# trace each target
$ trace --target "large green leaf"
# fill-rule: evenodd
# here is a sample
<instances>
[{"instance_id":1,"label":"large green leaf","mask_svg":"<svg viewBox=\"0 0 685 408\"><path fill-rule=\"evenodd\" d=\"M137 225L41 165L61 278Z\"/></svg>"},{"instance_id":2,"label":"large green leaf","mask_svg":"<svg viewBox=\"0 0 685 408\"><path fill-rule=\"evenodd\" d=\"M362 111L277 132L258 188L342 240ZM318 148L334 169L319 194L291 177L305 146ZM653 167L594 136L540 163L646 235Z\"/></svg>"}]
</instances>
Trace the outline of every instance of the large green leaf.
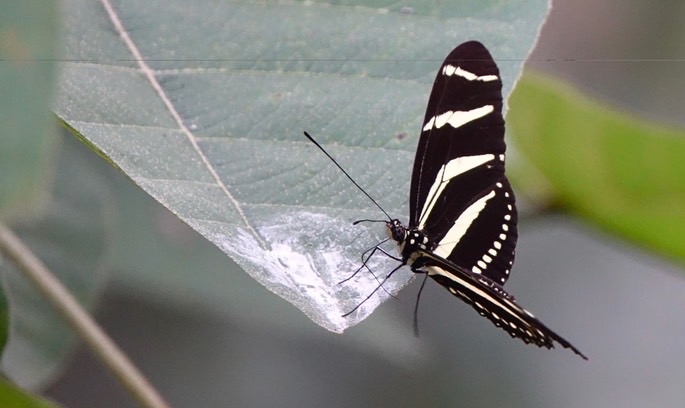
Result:
<instances>
[{"instance_id":1,"label":"large green leaf","mask_svg":"<svg viewBox=\"0 0 685 408\"><path fill-rule=\"evenodd\" d=\"M259 282L295 305L321 326L338 332L366 317L386 297L384 293L367 301L355 316L345 319L340 315L357 305L379 284L371 274L364 272L344 286L336 284L357 268L362 251L382 239L383 229L376 225L351 226L351 220L383 217L301 134L309 129L389 213L405 219L409 177L415 144L418 130L435 71L446 54L461 41L478 39L486 44L499 62L508 94L547 11L547 1L478 2L474 1L420 2L404 7L394 2L287 2L231 1L192 4L186 0L137 2L129 0L96 2L71 0L64 5L68 17L67 54L63 70L56 112L67 124L155 198L226 253ZM384 288L394 293L411 279L410 272L398 272ZM388 260L377 256L369 266L379 274L391 269Z\"/></svg>"},{"instance_id":2,"label":"large green leaf","mask_svg":"<svg viewBox=\"0 0 685 408\"><path fill-rule=\"evenodd\" d=\"M540 76L526 75L519 83L510 101L512 108L508 117L509 128L522 152L543 175L549 192L557 203L627 238L665 254L685 259L685 182L685 131L667 128L635 118L626 113L619 113L605 105L584 96L570 87Z\"/></svg>"}]
</instances>

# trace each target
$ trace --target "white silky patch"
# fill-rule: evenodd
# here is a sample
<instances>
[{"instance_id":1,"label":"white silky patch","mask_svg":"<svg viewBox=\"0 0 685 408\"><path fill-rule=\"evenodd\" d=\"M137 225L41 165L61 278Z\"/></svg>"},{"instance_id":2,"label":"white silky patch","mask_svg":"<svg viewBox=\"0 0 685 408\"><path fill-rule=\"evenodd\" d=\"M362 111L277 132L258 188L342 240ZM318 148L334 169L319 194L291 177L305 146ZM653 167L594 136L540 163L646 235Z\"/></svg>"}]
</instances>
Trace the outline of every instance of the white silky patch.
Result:
<instances>
[{"instance_id":1,"label":"white silky patch","mask_svg":"<svg viewBox=\"0 0 685 408\"><path fill-rule=\"evenodd\" d=\"M372 296L353 314L347 317L341 317L358 305L378 287L379 283L368 270L363 270L346 283L339 284L361 266L360 254L383 236L382 231L376 224L354 226L338 218L302 211L278 215L275 219L263 220L256 229L265 241L269 243L270 248L263 248L250 232L238 227L236 233L224 233L220 230L212 239L225 253L236 255L232 257L249 274L268 289L293 304L318 324L331 331L339 333L363 320L389 296L382 288ZM390 293L396 293L412 279L413 275L407 268L396 272L382 287ZM397 266L398 262L378 253L368 265L379 278ZM330 231L335 231L333 238ZM360 240L360 236L368 239Z\"/></svg>"}]
</instances>

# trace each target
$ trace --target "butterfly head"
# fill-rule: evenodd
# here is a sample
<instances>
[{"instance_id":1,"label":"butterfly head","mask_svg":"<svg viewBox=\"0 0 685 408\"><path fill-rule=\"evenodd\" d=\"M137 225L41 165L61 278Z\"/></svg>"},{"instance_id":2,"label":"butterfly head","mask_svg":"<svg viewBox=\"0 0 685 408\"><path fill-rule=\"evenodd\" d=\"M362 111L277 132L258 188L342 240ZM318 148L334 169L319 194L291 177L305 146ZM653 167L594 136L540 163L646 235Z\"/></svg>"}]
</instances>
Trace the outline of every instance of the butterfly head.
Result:
<instances>
[{"instance_id":1,"label":"butterfly head","mask_svg":"<svg viewBox=\"0 0 685 408\"><path fill-rule=\"evenodd\" d=\"M398 219L393 219L387 222L386 221L387 232L388 236L395 241L400 243L404 242L407 234L407 230L401 223Z\"/></svg>"}]
</instances>

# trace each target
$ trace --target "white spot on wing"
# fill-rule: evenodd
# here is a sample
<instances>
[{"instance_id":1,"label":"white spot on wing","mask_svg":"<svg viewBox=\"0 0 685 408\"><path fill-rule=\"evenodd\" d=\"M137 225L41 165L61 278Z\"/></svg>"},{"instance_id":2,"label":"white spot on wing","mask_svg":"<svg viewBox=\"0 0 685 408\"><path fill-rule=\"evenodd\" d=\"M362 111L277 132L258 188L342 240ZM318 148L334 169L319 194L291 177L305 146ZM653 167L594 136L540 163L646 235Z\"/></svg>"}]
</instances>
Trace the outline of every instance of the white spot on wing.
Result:
<instances>
[{"instance_id":1,"label":"white spot on wing","mask_svg":"<svg viewBox=\"0 0 685 408\"><path fill-rule=\"evenodd\" d=\"M456 70L456 67L453 66L448 64L449 65L444 66L443 69L443 75L449 76L453 75Z\"/></svg>"},{"instance_id":2,"label":"white spot on wing","mask_svg":"<svg viewBox=\"0 0 685 408\"><path fill-rule=\"evenodd\" d=\"M424 125L423 130L424 131L430 130L433 126L435 121L435 117L433 117Z\"/></svg>"}]
</instances>

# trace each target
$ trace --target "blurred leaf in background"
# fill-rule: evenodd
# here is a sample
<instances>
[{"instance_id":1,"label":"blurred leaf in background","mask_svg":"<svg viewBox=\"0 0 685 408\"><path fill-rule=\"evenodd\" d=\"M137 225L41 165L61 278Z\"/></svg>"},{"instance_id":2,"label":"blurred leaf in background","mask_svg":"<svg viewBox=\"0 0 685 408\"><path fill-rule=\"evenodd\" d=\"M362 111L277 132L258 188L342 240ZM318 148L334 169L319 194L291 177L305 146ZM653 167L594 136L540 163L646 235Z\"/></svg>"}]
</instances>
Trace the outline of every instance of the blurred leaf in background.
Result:
<instances>
[{"instance_id":1,"label":"blurred leaf in background","mask_svg":"<svg viewBox=\"0 0 685 408\"><path fill-rule=\"evenodd\" d=\"M50 182L50 167L56 141L55 125L51 109L55 90L57 49L59 44L58 3L38 0L4 3L0 19L0 133L0 216L5 218L12 214L26 216L28 209L36 204L36 199Z\"/></svg>"},{"instance_id":2,"label":"blurred leaf in background","mask_svg":"<svg viewBox=\"0 0 685 408\"><path fill-rule=\"evenodd\" d=\"M0 405L4 408L58 408L58 405L44 399L33 396L7 382L3 379L0 379Z\"/></svg>"},{"instance_id":3,"label":"blurred leaf in background","mask_svg":"<svg viewBox=\"0 0 685 408\"><path fill-rule=\"evenodd\" d=\"M112 204L113 200L103 172L109 170L96 155L89 153L77 139L67 134L57 157L53 186L44 197L44 210L40 217L14 222L10 225L15 232L53 272L83 305L92 305L106 280L106 257L109 252L114 214ZM76 340L72 330L27 279L9 263L3 264L3 285L6 289L10 304L10 336L2 361L2 369L15 381L23 386L38 388L56 375Z\"/></svg>"},{"instance_id":4,"label":"blurred leaf in background","mask_svg":"<svg viewBox=\"0 0 685 408\"><path fill-rule=\"evenodd\" d=\"M544 176L543 184L551 189L549 199L590 221L643 246L685 262L685 184L685 132L635 118L582 95L572 88L553 79L527 74L519 83L510 100L511 113L508 117L509 130L526 159ZM540 180L530 176L534 170L515 177L525 187L535 189Z\"/></svg>"},{"instance_id":5,"label":"blurred leaf in background","mask_svg":"<svg viewBox=\"0 0 685 408\"><path fill-rule=\"evenodd\" d=\"M88 164L100 160L92 155L74 154L74 145L80 144L71 136L62 146L58 142L55 117L51 111L54 96L59 38L59 2L29 1L6 3L0 15L0 181L0 216L84 303L91 303L103 281L103 257L105 253L107 205L106 188L97 172L92 171ZM3 348L2 371L23 387L38 387L55 377L76 341L72 332L37 291L18 272L10 260L4 258L0 266L4 294L1 320L7 324L3 324L2 339L9 333L9 339Z\"/></svg>"}]
</instances>

